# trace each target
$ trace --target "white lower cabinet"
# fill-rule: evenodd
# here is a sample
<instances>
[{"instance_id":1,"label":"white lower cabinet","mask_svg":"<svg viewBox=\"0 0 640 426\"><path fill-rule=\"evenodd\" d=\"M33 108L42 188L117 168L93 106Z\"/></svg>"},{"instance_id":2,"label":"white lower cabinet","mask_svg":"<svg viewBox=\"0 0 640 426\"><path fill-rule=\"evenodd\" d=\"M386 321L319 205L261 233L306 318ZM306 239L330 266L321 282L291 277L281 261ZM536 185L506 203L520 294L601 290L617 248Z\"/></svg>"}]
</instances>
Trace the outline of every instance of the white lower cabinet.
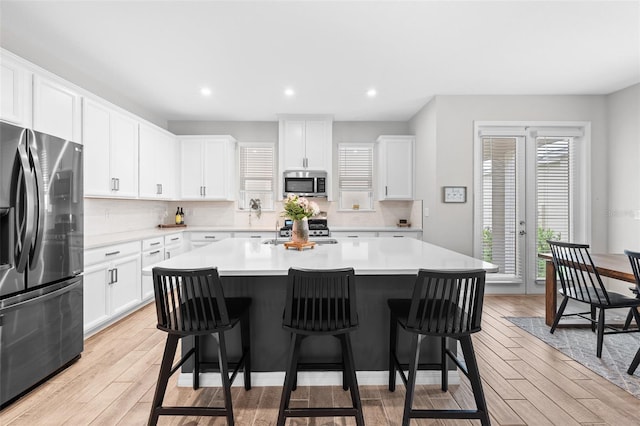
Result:
<instances>
[{"instance_id":1,"label":"white lower cabinet","mask_svg":"<svg viewBox=\"0 0 640 426\"><path fill-rule=\"evenodd\" d=\"M275 231L264 232L246 231L238 231L234 233L234 238L244 238L265 239L269 238L273 239L277 236Z\"/></svg>"},{"instance_id":2,"label":"white lower cabinet","mask_svg":"<svg viewBox=\"0 0 640 426\"><path fill-rule=\"evenodd\" d=\"M165 259L164 238L162 236L142 240L142 251L141 260L143 269L162 261ZM143 301L145 301L153 297L154 293L152 274L142 274L141 291L141 297Z\"/></svg>"},{"instance_id":3,"label":"white lower cabinet","mask_svg":"<svg viewBox=\"0 0 640 426\"><path fill-rule=\"evenodd\" d=\"M164 260L169 259L187 251L187 247L185 246L182 233L176 234L168 235L164 237Z\"/></svg>"},{"instance_id":4,"label":"white lower cabinet","mask_svg":"<svg viewBox=\"0 0 640 426\"><path fill-rule=\"evenodd\" d=\"M84 287L84 333L87 334L97 330L109 324L123 314L139 305L141 301L141 274L140 241L103 247L86 251L85 256Z\"/></svg>"}]
</instances>

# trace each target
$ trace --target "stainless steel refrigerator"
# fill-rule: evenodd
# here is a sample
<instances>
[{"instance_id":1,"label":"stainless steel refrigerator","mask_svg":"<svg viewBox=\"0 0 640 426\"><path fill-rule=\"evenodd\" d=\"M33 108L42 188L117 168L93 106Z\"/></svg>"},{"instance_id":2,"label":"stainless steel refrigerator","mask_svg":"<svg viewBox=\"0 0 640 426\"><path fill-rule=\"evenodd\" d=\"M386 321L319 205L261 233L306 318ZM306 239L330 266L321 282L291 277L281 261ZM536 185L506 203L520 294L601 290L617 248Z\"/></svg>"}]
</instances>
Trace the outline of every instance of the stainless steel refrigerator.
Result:
<instances>
[{"instance_id":1,"label":"stainless steel refrigerator","mask_svg":"<svg viewBox=\"0 0 640 426\"><path fill-rule=\"evenodd\" d=\"M83 349L83 289L82 285L83 253L83 212L82 145L0 121L0 406L4 406L35 385L79 357Z\"/></svg>"}]
</instances>

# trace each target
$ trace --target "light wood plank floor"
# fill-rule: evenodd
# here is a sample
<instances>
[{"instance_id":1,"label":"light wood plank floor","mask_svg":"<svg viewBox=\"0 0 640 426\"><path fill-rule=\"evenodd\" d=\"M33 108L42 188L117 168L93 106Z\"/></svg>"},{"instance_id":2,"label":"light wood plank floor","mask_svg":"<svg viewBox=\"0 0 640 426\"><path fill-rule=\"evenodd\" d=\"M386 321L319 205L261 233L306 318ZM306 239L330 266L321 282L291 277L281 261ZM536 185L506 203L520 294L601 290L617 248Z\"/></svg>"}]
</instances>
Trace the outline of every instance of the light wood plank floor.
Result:
<instances>
[{"instance_id":1,"label":"light wood plank floor","mask_svg":"<svg viewBox=\"0 0 640 426\"><path fill-rule=\"evenodd\" d=\"M640 425L640 401L626 392L506 321L503 316L544 316L544 300L542 296L485 296L483 331L474 335L474 343L493 425ZM144 425L147 420L164 343L165 334L155 329L155 307L151 304L111 327L88 339L81 360L0 412L0 425ZM254 387L249 393L237 386L233 391L234 414L238 425L275 425L281 387ZM405 388L400 384L393 394L383 386L361 386L366 425L399 425L401 420ZM473 408L473 398L467 381L463 377L461 385L450 386L450 392L442 393L437 386L417 386L416 406L439 408ZM348 394L339 387L301 387L295 393L295 407L331 404L337 406L350 404ZM196 390L175 387L177 375L173 376L165 404L191 404L216 405L221 403L221 395L215 387ZM160 424L205 425L226 423L220 418L161 417ZM287 424L330 425L356 424L351 419L329 418L291 421ZM456 425L472 425L480 422L423 420L411 424Z\"/></svg>"}]
</instances>

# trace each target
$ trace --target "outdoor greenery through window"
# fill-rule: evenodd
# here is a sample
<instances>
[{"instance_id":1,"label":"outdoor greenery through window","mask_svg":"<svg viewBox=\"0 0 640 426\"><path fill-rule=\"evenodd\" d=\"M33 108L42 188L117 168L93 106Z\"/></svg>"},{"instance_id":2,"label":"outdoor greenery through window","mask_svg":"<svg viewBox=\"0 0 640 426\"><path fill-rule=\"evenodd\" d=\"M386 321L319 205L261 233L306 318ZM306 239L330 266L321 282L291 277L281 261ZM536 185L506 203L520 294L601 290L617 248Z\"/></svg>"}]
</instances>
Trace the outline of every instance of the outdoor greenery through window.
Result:
<instances>
[{"instance_id":1,"label":"outdoor greenery through window","mask_svg":"<svg viewBox=\"0 0 640 426\"><path fill-rule=\"evenodd\" d=\"M339 145L338 162L339 209L343 210L373 210L373 144L358 144L344 143Z\"/></svg>"},{"instance_id":2,"label":"outdoor greenery through window","mask_svg":"<svg viewBox=\"0 0 640 426\"><path fill-rule=\"evenodd\" d=\"M573 138L565 137L558 138L550 137L536 137L536 146L537 163L536 172L537 228L537 254L550 252L547 240L572 241L572 211L573 205L572 201L574 166L574 156L572 152ZM537 260L537 277L542 278L545 274L545 264L544 260Z\"/></svg>"},{"instance_id":3,"label":"outdoor greenery through window","mask_svg":"<svg viewBox=\"0 0 640 426\"><path fill-rule=\"evenodd\" d=\"M274 209L275 171L275 144L271 143L239 143L239 192L238 207L241 209L247 209L251 207L251 200L260 200L259 204L262 209Z\"/></svg>"}]
</instances>

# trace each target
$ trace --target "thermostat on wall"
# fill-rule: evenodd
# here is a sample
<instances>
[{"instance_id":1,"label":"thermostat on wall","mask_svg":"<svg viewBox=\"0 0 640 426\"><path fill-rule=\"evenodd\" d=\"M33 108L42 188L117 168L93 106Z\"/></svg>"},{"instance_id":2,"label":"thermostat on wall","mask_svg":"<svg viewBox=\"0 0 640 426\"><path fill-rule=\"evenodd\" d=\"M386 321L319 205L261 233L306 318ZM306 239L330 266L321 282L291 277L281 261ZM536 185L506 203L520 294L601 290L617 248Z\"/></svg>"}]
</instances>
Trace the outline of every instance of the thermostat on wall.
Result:
<instances>
[{"instance_id":1,"label":"thermostat on wall","mask_svg":"<svg viewBox=\"0 0 640 426\"><path fill-rule=\"evenodd\" d=\"M462 186L443 186L443 202L448 203L466 203L466 187Z\"/></svg>"}]
</instances>

